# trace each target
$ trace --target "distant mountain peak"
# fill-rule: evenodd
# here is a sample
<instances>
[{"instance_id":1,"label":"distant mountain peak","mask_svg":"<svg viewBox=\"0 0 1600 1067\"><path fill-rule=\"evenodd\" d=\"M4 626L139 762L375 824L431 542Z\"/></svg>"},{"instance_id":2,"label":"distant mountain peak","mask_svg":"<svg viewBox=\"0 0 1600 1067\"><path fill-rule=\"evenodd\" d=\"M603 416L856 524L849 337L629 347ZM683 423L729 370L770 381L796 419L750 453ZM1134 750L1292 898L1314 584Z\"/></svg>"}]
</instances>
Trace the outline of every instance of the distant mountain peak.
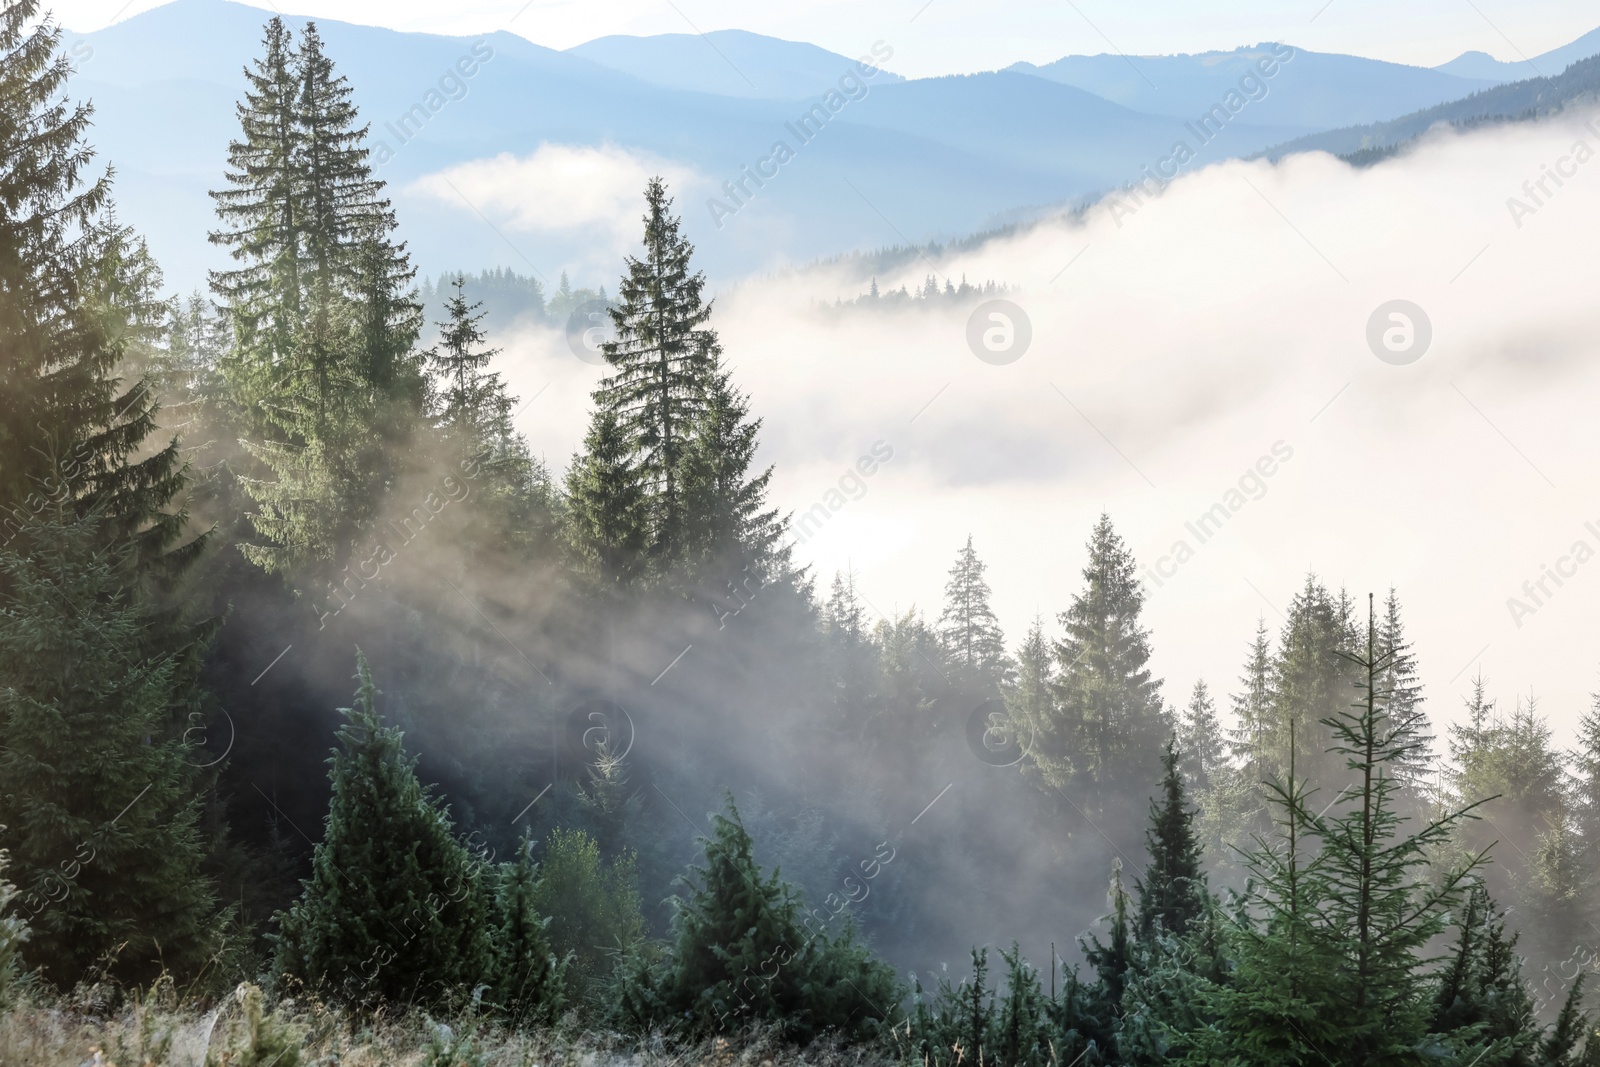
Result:
<instances>
[{"instance_id":1,"label":"distant mountain peak","mask_svg":"<svg viewBox=\"0 0 1600 1067\"><path fill-rule=\"evenodd\" d=\"M838 87L840 80L861 77L857 65L863 61L881 69L872 77L873 84L903 81L901 77L880 68L893 56L892 46L876 41L870 53L857 57L845 56L808 43L791 41L737 29L722 29L702 34L676 33L647 36L614 35L598 38L567 50L570 54L663 87L726 96L762 99L799 99L816 96Z\"/></svg>"}]
</instances>

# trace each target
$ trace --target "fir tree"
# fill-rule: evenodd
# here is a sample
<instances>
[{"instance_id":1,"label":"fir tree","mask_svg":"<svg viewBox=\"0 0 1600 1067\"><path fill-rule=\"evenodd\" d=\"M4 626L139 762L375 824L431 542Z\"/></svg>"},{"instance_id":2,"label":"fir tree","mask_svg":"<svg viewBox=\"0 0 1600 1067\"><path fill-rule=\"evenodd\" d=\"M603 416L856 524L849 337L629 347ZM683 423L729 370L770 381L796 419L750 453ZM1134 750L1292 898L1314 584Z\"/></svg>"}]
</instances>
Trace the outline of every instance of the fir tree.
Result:
<instances>
[{"instance_id":1,"label":"fir tree","mask_svg":"<svg viewBox=\"0 0 1600 1067\"><path fill-rule=\"evenodd\" d=\"M715 815L712 837L702 839L705 866L691 869L692 877L682 880L688 895L673 898L674 915L669 953L657 972L626 992L628 1010L641 1021L670 1022L701 1033L731 1030L756 1021L777 1024L789 1038L805 1042L830 1029L855 1038L884 1033L893 1025L900 994L889 967L875 960L856 942L849 926L837 939L802 925L800 900L776 870L767 875L754 861L751 841L729 796L725 814Z\"/></svg>"},{"instance_id":2,"label":"fir tree","mask_svg":"<svg viewBox=\"0 0 1600 1067\"><path fill-rule=\"evenodd\" d=\"M1054 667L1050 643L1044 634L1042 619L1035 617L1016 655L1017 666L1015 680L1006 693L1006 702L1014 723L1018 724L1031 748L1031 739L1053 717Z\"/></svg>"},{"instance_id":3,"label":"fir tree","mask_svg":"<svg viewBox=\"0 0 1600 1067\"><path fill-rule=\"evenodd\" d=\"M441 331L440 344L427 354L436 382L436 417L440 426L462 455L477 456L496 452L513 434L509 421L511 404L498 374L486 370L500 350L485 347L485 335L480 327L482 302L468 303L464 295L465 278L458 275L453 283L454 293L446 302L447 320L437 324Z\"/></svg>"},{"instance_id":4,"label":"fir tree","mask_svg":"<svg viewBox=\"0 0 1600 1067\"><path fill-rule=\"evenodd\" d=\"M1394 721L1411 722L1416 744L1396 771L1413 798L1420 800L1427 794L1429 778L1433 777L1435 768L1434 737L1430 721L1423 709L1423 696L1414 652L1405 634L1396 590L1391 586L1387 595L1380 624L1378 649L1391 663L1382 682L1384 690L1391 694L1387 712Z\"/></svg>"},{"instance_id":5,"label":"fir tree","mask_svg":"<svg viewBox=\"0 0 1600 1067\"><path fill-rule=\"evenodd\" d=\"M266 392L278 369L292 365L302 302L301 259L305 219L299 167L304 132L296 116L300 89L292 69L294 44L282 17L273 17L264 28L263 53L245 73L248 85L244 100L236 106L243 137L230 143L226 188L211 193L224 228L209 235L212 243L228 246L236 268L212 273L212 288L231 311L238 344L234 375L250 377L249 386L234 385L240 393Z\"/></svg>"},{"instance_id":6,"label":"fir tree","mask_svg":"<svg viewBox=\"0 0 1600 1067\"><path fill-rule=\"evenodd\" d=\"M607 862L597 842L581 831L556 829L546 838L534 902L537 913L550 917L546 932L555 955L566 960L566 987L578 1002L601 993L614 961L636 950L646 936L637 883L636 862L632 852L622 852Z\"/></svg>"},{"instance_id":7,"label":"fir tree","mask_svg":"<svg viewBox=\"0 0 1600 1067\"><path fill-rule=\"evenodd\" d=\"M1419 743L1414 721L1396 719L1382 682L1393 663L1380 648L1376 616L1369 606L1365 653L1347 656L1358 675L1361 700L1325 724L1333 735L1334 750L1345 757L1351 781L1339 797L1339 810L1330 816L1316 815L1309 820L1319 839L1320 922L1329 934L1337 966L1330 1001L1345 1006L1337 1052L1351 1064L1405 1063L1428 1031L1429 1006L1425 993L1423 951L1444 928L1449 913L1469 891L1471 867L1441 873L1433 883L1422 879L1433 852L1441 849L1466 813L1460 810L1402 837L1403 818L1395 808L1400 785L1398 773Z\"/></svg>"},{"instance_id":8,"label":"fir tree","mask_svg":"<svg viewBox=\"0 0 1600 1067\"><path fill-rule=\"evenodd\" d=\"M601 407L595 411L584 444L584 452L575 458L567 476L566 497L567 540L577 570L603 589L615 593L636 581L643 573L648 534L644 485L623 427L612 410Z\"/></svg>"},{"instance_id":9,"label":"fir tree","mask_svg":"<svg viewBox=\"0 0 1600 1067\"><path fill-rule=\"evenodd\" d=\"M347 720L336 733L340 746L329 759L332 794L323 841L314 848L311 879L302 883L301 898L279 917L275 970L354 1003L447 1004L460 1001L494 970L486 870L453 837L448 811L417 781L414 758L405 754L400 731L383 725L375 706L377 691L364 656L357 655L359 685L353 707L340 710Z\"/></svg>"},{"instance_id":10,"label":"fir tree","mask_svg":"<svg viewBox=\"0 0 1600 1067\"><path fill-rule=\"evenodd\" d=\"M1226 747L1221 726L1216 715L1215 706L1203 681L1197 681L1179 725L1179 747L1183 755L1182 770L1191 790L1197 793L1209 791L1213 785L1213 779L1226 769Z\"/></svg>"},{"instance_id":11,"label":"fir tree","mask_svg":"<svg viewBox=\"0 0 1600 1067\"><path fill-rule=\"evenodd\" d=\"M93 113L87 105L70 106L64 92L72 65L57 51L61 33L31 0L10 0L0 10L0 158L7 161L0 175L0 427L0 517L8 537L48 506L65 503L75 516L98 515L95 528L111 542L126 543L133 550L114 554L136 572L160 579L193 555L167 556L183 531L183 515L171 505L185 483L176 441L150 448L156 404L146 380L121 381L118 369L158 334L162 310L155 296L161 280L141 241L111 214L109 178L87 176L94 155L83 139Z\"/></svg>"},{"instance_id":12,"label":"fir tree","mask_svg":"<svg viewBox=\"0 0 1600 1067\"><path fill-rule=\"evenodd\" d=\"M1259 619L1245 664L1244 673L1239 680L1242 690L1231 697L1236 726L1231 732L1230 749L1250 781L1263 781L1272 774L1267 767L1268 752L1266 743L1270 735L1271 711L1271 648L1268 630L1264 619Z\"/></svg>"},{"instance_id":13,"label":"fir tree","mask_svg":"<svg viewBox=\"0 0 1600 1067\"><path fill-rule=\"evenodd\" d=\"M560 1015L565 999L565 973L570 959L554 954L546 930L551 919L541 916L537 907L539 888L538 868L531 858L531 843L525 835L519 842L515 861L498 865L491 923L493 938L493 972L490 983L495 1004L513 1023L521 1025L552 1025Z\"/></svg>"},{"instance_id":14,"label":"fir tree","mask_svg":"<svg viewBox=\"0 0 1600 1067\"><path fill-rule=\"evenodd\" d=\"M879 693L880 666L877 652L865 623L863 606L854 586L853 574L835 573L829 595L820 612L822 669L829 727L858 744L863 738L868 717Z\"/></svg>"},{"instance_id":15,"label":"fir tree","mask_svg":"<svg viewBox=\"0 0 1600 1067\"><path fill-rule=\"evenodd\" d=\"M1088 942L1080 942L1086 961L1095 971L1099 980L1097 993L1104 1012L1119 1019L1122 1013L1123 995L1133 966L1136 931L1129 913L1129 898L1122 881L1122 865L1120 857L1112 860L1112 873L1108 894L1110 930L1108 943L1102 943L1097 935L1090 935Z\"/></svg>"},{"instance_id":16,"label":"fir tree","mask_svg":"<svg viewBox=\"0 0 1600 1067\"><path fill-rule=\"evenodd\" d=\"M1163 932L1183 937L1205 912L1208 898L1201 862L1201 848L1194 829L1195 812L1190 808L1179 767L1180 757L1175 744L1169 741L1163 756L1162 797L1150 800L1150 824L1145 835L1150 859L1143 878L1135 880L1138 902L1137 934L1148 942Z\"/></svg>"},{"instance_id":17,"label":"fir tree","mask_svg":"<svg viewBox=\"0 0 1600 1067\"><path fill-rule=\"evenodd\" d=\"M672 201L659 177L647 184L643 254L627 259L627 273L620 282L618 304L611 311L618 335L602 349L613 370L594 393L598 406L613 413L630 447L639 453L641 474L649 491L651 554L662 574L671 570L682 558L689 541L683 467L694 431L705 410L708 384L717 367L720 349L715 332L706 326L712 308L702 300L704 274L689 271L693 247L680 233L681 219L671 214Z\"/></svg>"},{"instance_id":18,"label":"fir tree","mask_svg":"<svg viewBox=\"0 0 1600 1067\"><path fill-rule=\"evenodd\" d=\"M411 351L421 324L420 308L409 291L414 275L402 247L391 241L394 216L371 169L346 81L335 74L313 23L308 25L297 51L281 19L272 19L240 112L242 138L231 145L227 188L213 193L224 229L212 234L213 242L228 246L239 267L214 274L211 283L233 320L235 347L222 367L232 403L244 420L243 443L258 465L243 484L259 506L252 518L261 541L240 546L250 560L273 572L344 562L400 472L399 450L418 416L423 395L420 368Z\"/></svg>"},{"instance_id":19,"label":"fir tree","mask_svg":"<svg viewBox=\"0 0 1600 1067\"><path fill-rule=\"evenodd\" d=\"M1132 555L1114 530L1108 515L1102 515L1090 538L1084 591L1074 597L1072 606L1059 617L1066 635L1054 647L1059 670L1056 692L1057 715L1037 739L1035 759L1047 782L1058 787L1146 781L1153 777L1154 754L1166 729L1158 682L1150 674L1148 635L1139 622L1144 599Z\"/></svg>"},{"instance_id":20,"label":"fir tree","mask_svg":"<svg viewBox=\"0 0 1600 1067\"><path fill-rule=\"evenodd\" d=\"M730 373L715 367L709 371L701 410L690 428L690 439L683 452L682 489L685 517L683 553L691 575L720 592L746 574L763 582L787 569L787 552L778 544L784 525L766 499L773 468L753 472L761 420L749 418L748 399L732 385Z\"/></svg>"},{"instance_id":21,"label":"fir tree","mask_svg":"<svg viewBox=\"0 0 1600 1067\"><path fill-rule=\"evenodd\" d=\"M27 923L19 916L10 913L17 897L17 890L6 878L6 870L10 863L8 853L0 848L0 1008L10 1008L14 982L17 976L21 947L28 937Z\"/></svg>"},{"instance_id":22,"label":"fir tree","mask_svg":"<svg viewBox=\"0 0 1600 1067\"><path fill-rule=\"evenodd\" d=\"M945 590L945 606L939 620L938 631L947 662L955 669L957 682L980 694L995 691L1006 679L1010 669L1000 625L989 604L990 588L984 577L985 566L976 554L970 534L950 571Z\"/></svg>"},{"instance_id":23,"label":"fir tree","mask_svg":"<svg viewBox=\"0 0 1600 1067\"><path fill-rule=\"evenodd\" d=\"M215 906L209 881L202 873L203 848L197 828L200 808L188 746L173 734L195 683L187 657L149 654L149 615L123 583L124 570L90 519L72 519L58 508L40 516L0 553L0 586L6 590L0 620L0 813L32 935L23 955L56 983L69 986L104 957L113 957L112 974L129 981L149 981L164 967L183 975L202 963L213 945Z\"/></svg>"},{"instance_id":24,"label":"fir tree","mask_svg":"<svg viewBox=\"0 0 1600 1067\"><path fill-rule=\"evenodd\" d=\"M1570 760L1574 771L1571 794L1572 816L1580 868L1589 886L1600 884L1600 695L1595 695L1590 710L1582 717L1577 734L1578 747L1571 753ZM1600 903L1591 899L1584 920L1589 932L1600 928ZM1591 933L1584 936L1600 940Z\"/></svg>"},{"instance_id":25,"label":"fir tree","mask_svg":"<svg viewBox=\"0 0 1600 1067\"><path fill-rule=\"evenodd\" d=\"M1264 774L1282 778L1289 761L1289 725L1301 751L1293 754L1301 775L1314 787L1336 790L1343 784L1346 770L1334 751L1327 722L1343 714L1350 685L1356 680L1340 652L1355 639L1347 600L1334 596L1310 574L1304 587L1292 600L1270 673L1270 713L1254 746L1262 752Z\"/></svg>"}]
</instances>

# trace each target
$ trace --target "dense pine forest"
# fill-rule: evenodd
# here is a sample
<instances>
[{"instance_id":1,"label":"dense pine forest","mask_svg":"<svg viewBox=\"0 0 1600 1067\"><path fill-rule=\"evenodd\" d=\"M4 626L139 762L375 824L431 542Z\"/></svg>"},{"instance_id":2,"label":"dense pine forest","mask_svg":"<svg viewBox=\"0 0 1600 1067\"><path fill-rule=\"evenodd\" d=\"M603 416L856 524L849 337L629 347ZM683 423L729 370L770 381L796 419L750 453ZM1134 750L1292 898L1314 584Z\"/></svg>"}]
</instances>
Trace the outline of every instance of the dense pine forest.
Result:
<instances>
[{"instance_id":1,"label":"dense pine forest","mask_svg":"<svg viewBox=\"0 0 1600 1067\"><path fill-rule=\"evenodd\" d=\"M90 149L91 110L70 103L59 33L32 0L0 0L0 1010L0 1062L46 1062L38 1018L136 1019L90 1062L332 1063L392 1019L429 1020L411 1063L531 1062L537 1034L609 1035L610 1049L747 1037L916 1065L1285 1064L1600 1065L1600 1037L1585 986L1600 939L1600 702L1563 753L1531 696L1502 699L1474 679L1458 724L1436 731L1428 711L1459 696L1422 692L1397 590L1355 594L1308 575L1280 627L1239 634L1240 660L1182 688L1154 677L1139 567L1108 514L1089 531L1080 592L1009 642L995 618L979 546L955 529L942 604L882 616L847 574L816 576L793 558L794 523L770 501L757 417L730 368L688 233L662 180L642 189L640 241L609 296L492 272L420 281L368 156L365 124L317 31L271 19L241 84L236 138L217 165L214 242L230 257L205 292L175 299L138 234L117 220L113 174ZM495 372L494 300L555 318L596 299L612 319L586 434L559 470L533 456L515 426L525 407ZM194 1060L153 1036L157 1009L210 1019ZM882 441L861 443L861 474L893 456ZM928 284L921 300L999 291Z\"/></svg>"}]
</instances>

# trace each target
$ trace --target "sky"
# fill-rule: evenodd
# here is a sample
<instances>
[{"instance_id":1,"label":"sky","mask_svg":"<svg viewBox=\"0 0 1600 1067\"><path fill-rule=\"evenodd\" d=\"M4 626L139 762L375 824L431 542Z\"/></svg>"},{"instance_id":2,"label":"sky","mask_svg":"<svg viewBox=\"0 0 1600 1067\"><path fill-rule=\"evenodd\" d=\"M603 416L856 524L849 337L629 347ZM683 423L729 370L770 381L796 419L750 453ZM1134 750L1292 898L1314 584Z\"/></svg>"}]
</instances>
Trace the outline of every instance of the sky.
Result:
<instances>
[{"instance_id":1,"label":"sky","mask_svg":"<svg viewBox=\"0 0 1600 1067\"><path fill-rule=\"evenodd\" d=\"M1019 61L1048 62L1068 54L1122 53L1132 55L1225 50L1270 39L1313 50L1345 53L1423 66L1434 66L1472 49L1509 61L1530 57L1566 43L1595 28L1600 15L1568 0L1299 0L1145 0L1135 5L1096 0L965 0L894 0L870 3L797 0L767 6L732 0L535 0L466 0L450 4L405 0L265 0L254 5L304 15L407 30L466 35L507 29L544 46L565 49L600 36L698 32L733 28L812 43L852 57L880 39L895 49L894 72L916 77L994 69ZM74 31L92 31L158 5L150 0L64 0L53 5L57 20Z\"/></svg>"}]
</instances>

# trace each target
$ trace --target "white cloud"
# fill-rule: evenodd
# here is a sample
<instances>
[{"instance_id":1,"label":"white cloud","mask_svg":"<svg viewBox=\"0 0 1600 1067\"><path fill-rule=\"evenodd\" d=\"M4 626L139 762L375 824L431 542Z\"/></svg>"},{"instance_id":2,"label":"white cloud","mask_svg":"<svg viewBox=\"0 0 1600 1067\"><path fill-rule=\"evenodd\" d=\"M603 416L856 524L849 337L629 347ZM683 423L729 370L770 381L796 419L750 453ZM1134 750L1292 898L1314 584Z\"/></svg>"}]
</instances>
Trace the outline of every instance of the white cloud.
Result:
<instances>
[{"instance_id":1,"label":"white cloud","mask_svg":"<svg viewBox=\"0 0 1600 1067\"><path fill-rule=\"evenodd\" d=\"M681 199L690 198L687 190L702 184L693 170L634 150L608 145L596 147L545 143L525 158L503 153L492 158L465 162L416 180L410 188L468 212L462 198L514 231L532 234L600 233L608 236L608 246L595 249L598 254L620 253L638 244L641 192L650 176L662 176ZM609 255L608 265L614 265L618 256Z\"/></svg>"},{"instance_id":2,"label":"white cloud","mask_svg":"<svg viewBox=\"0 0 1600 1067\"><path fill-rule=\"evenodd\" d=\"M998 611L1013 643L1037 612L1051 619L1080 588L1084 540L1105 508L1146 567L1188 539L1196 554L1149 596L1148 620L1169 699L1181 701L1196 677L1228 692L1260 615L1273 627L1309 570L1357 595L1399 587L1436 722L1449 720L1478 665L1502 698L1534 689L1564 739L1587 704L1600 664L1600 560L1580 567L1517 627L1506 602L1558 561L1600 516L1600 436L1586 432L1600 403L1590 235L1600 231L1600 157L1582 166L1518 228L1506 204L1582 139L1600 145L1578 118L1433 137L1413 154L1361 171L1322 155L1214 166L1181 179L1118 225L1109 206L934 260L943 276L1010 283L1034 327L1029 353L1008 367L980 363L966 347L966 309L886 315L819 315L815 303L864 292L870 279L833 265L748 281L718 297L713 322L763 424L763 462L775 463L774 502L786 510L809 510L878 439L895 453L798 553L825 585L836 568L855 567L863 592L885 613L917 604L936 615L949 562L970 531L989 567ZM554 382L519 422L558 469L580 441L597 369L574 359L559 332L541 329L510 340L504 366L522 397ZM1410 367L1378 361L1364 337L1374 308L1397 297L1417 302L1433 321L1432 348ZM1294 453L1216 535L1200 545L1185 526L1219 501L1278 440ZM880 286L918 285L930 266L915 257ZM638 215L637 191L629 188L621 216Z\"/></svg>"}]
</instances>

